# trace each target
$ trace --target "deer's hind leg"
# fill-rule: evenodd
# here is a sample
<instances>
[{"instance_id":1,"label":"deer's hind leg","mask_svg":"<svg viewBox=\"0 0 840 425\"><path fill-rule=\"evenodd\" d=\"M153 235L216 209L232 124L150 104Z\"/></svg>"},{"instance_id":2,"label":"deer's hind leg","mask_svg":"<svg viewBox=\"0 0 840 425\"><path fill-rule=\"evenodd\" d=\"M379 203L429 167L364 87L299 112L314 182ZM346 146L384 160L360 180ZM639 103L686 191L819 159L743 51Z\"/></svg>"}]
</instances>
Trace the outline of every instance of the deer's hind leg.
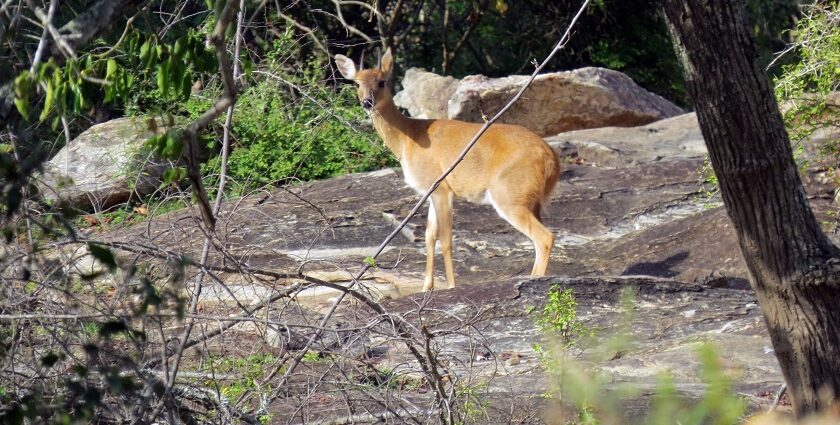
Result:
<instances>
[{"instance_id":1,"label":"deer's hind leg","mask_svg":"<svg viewBox=\"0 0 840 425\"><path fill-rule=\"evenodd\" d=\"M535 249L535 261L530 275L539 276L545 275L554 241L554 234L542 224L540 217L539 202L527 202L509 197L504 194L491 194L491 202L500 216L510 223L516 229L527 236L533 242Z\"/></svg>"},{"instance_id":2,"label":"deer's hind leg","mask_svg":"<svg viewBox=\"0 0 840 425\"><path fill-rule=\"evenodd\" d=\"M436 210L433 202L429 202L429 206L425 236L426 258L426 266L425 277L422 292L426 292L434 288L434 261L435 247L438 235L438 224Z\"/></svg>"},{"instance_id":3,"label":"deer's hind leg","mask_svg":"<svg viewBox=\"0 0 840 425\"><path fill-rule=\"evenodd\" d=\"M435 205L438 225L438 238L441 244L441 251L443 256L448 288L455 288L455 281L452 251L453 235L453 200L454 196L451 191L441 191L440 187L433 196L432 200Z\"/></svg>"}]
</instances>

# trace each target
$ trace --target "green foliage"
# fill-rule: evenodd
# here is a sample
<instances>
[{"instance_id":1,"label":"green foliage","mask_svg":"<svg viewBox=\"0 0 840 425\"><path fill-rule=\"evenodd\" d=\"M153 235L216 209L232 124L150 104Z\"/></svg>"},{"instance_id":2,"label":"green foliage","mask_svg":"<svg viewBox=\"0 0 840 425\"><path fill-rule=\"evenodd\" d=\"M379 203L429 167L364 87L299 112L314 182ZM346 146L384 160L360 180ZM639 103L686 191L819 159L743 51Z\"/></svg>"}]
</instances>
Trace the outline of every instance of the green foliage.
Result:
<instances>
[{"instance_id":1,"label":"green foliage","mask_svg":"<svg viewBox=\"0 0 840 425\"><path fill-rule=\"evenodd\" d=\"M260 74L267 77L247 88L240 96L235 108L232 131L236 141L228 161L228 176L238 184L239 191L268 184L283 183L294 180L309 180L325 178L347 173L373 170L394 164L394 160L371 130L359 130L358 126L367 119L355 98L349 85L341 85L338 90L325 84L323 74L328 58L314 54L291 73L283 64L300 48L289 32L287 38L276 42L268 59L264 60ZM219 157L210 160L204 169L205 174L216 176L221 168ZM201 112L209 105L196 103L189 105L191 115Z\"/></svg>"},{"instance_id":2,"label":"green foliage","mask_svg":"<svg viewBox=\"0 0 840 425\"><path fill-rule=\"evenodd\" d=\"M15 80L15 105L22 116L28 120L37 94L43 99L39 122L53 116L52 127L57 128L59 116L78 116L100 99L103 103L117 104L126 103L127 110L142 103L147 109L153 105L161 109L165 106L188 96L196 73L206 73L215 69L214 55L204 47L200 34L192 29L187 34L167 44L154 35L132 30L121 45L109 50L113 54L103 55L87 52L76 59L70 58L61 66L52 59L38 65L36 72L22 71ZM155 74L156 90L149 90L148 83Z\"/></svg>"},{"instance_id":3,"label":"green foliage","mask_svg":"<svg viewBox=\"0 0 840 425\"><path fill-rule=\"evenodd\" d=\"M703 185L702 190L702 196L708 201L719 192L719 182L711 163L710 157L707 154L704 158L703 164L700 170L700 177Z\"/></svg>"},{"instance_id":4,"label":"green foliage","mask_svg":"<svg viewBox=\"0 0 840 425\"><path fill-rule=\"evenodd\" d=\"M211 357L209 367L216 372L234 374L241 377L223 386L220 390L222 395L230 400L235 400L241 396L247 391L258 389L255 380L263 376L268 366L276 362L278 358L270 354L259 353L250 355L246 357L223 357L219 358ZM209 380L204 384L211 388L215 386L215 380Z\"/></svg>"},{"instance_id":5,"label":"green foliage","mask_svg":"<svg viewBox=\"0 0 840 425\"><path fill-rule=\"evenodd\" d=\"M307 105L305 101L292 101L284 96L284 91L275 82L265 81L247 90L240 99L236 108L233 131L238 141L230 155L228 173L235 181L248 182L248 187L287 181L291 179L308 180L330 177L346 173L376 169L391 164L390 158L371 134L350 131L347 126L334 118L332 114L339 114L344 118L361 120L361 108L347 104L334 104L332 110L323 110L316 106ZM215 158L208 163L205 173L216 173L220 168L219 158Z\"/></svg>"},{"instance_id":6,"label":"green foliage","mask_svg":"<svg viewBox=\"0 0 840 425\"><path fill-rule=\"evenodd\" d=\"M700 361L699 376L706 389L700 401L691 405L679 394L674 376L667 372L660 375L646 417L637 423L648 425L670 425L676 423L684 425L700 425L704 424L725 425L740 423L746 410L746 403L734 393L731 378L722 364L713 345L700 342L695 350ZM565 423L580 425L613 424L626 424L623 400L642 396L643 390L633 383L615 385L608 376L600 374L568 354L569 346L561 342L545 352L543 363L553 378L555 391L548 395L555 397L559 396L561 405L569 403L577 408L575 421ZM591 352L595 354L595 363L615 357L614 353L631 349L630 331L634 317L633 291L624 291L620 303L620 318L616 327L616 332L604 341L592 344ZM554 314L558 309L552 308L547 315L544 310L539 319L542 323L552 323L554 317L565 318L554 323L562 324L574 319L567 312L573 302L565 295L558 295L552 303L560 308L561 314ZM542 330L564 329L568 326L540 325ZM613 388L607 391L607 385Z\"/></svg>"},{"instance_id":7,"label":"green foliage","mask_svg":"<svg viewBox=\"0 0 840 425\"><path fill-rule=\"evenodd\" d=\"M592 335L592 330L586 327L579 318L577 312L577 304L572 289L561 290L560 284L553 284L549 291L546 305L535 320L539 330L552 339L558 340L564 347L568 348L574 345L583 338Z\"/></svg>"},{"instance_id":8,"label":"green foliage","mask_svg":"<svg viewBox=\"0 0 840 425\"><path fill-rule=\"evenodd\" d=\"M320 353L318 351L312 350L308 350L304 355L301 360L304 362L314 363L315 362L323 361L327 357L322 357Z\"/></svg>"},{"instance_id":9,"label":"green foliage","mask_svg":"<svg viewBox=\"0 0 840 425\"><path fill-rule=\"evenodd\" d=\"M188 100L193 82L218 71L215 55L204 44L204 33L199 29L190 28L186 32L170 41L161 40L154 34L150 35L134 31L120 52L126 58L125 65L133 75L137 75L137 88L124 98L125 110L128 114L137 114L173 112L178 113L183 110L183 103Z\"/></svg>"},{"instance_id":10,"label":"green foliage","mask_svg":"<svg viewBox=\"0 0 840 425\"><path fill-rule=\"evenodd\" d=\"M455 388L455 394L457 399L462 400L461 408L464 418L468 421L476 423L481 423L481 419L486 418L486 411L490 403L486 395L488 391L488 387L487 383L472 385L460 385Z\"/></svg>"},{"instance_id":11,"label":"green foliage","mask_svg":"<svg viewBox=\"0 0 840 425\"><path fill-rule=\"evenodd\" d=\"M371 256L368 256L363 259L363 263L367 266L371 268L373 268L377 267L377 263L375 258Z\"/></svg>"},{"instance_id":12,"label":"green foliage","mask_svg":"<svg viewBox=\"0 0 840 425\"><path fill-rule=\"evenodd\" d=\"M533 348L538 355L546 372L562 381L567 365L565 357L569 350L584 338L593 336L594 332L583 324L578 315L577 310L578 306L571 289L562 290L559 284L551 284L547 297L546 305L538 314L534 321L538 328L546 337L549 343L547 347L537 343L533 344ZM549 399L562 393L562 387L555 386L543 395Z\"/></svg>"},{"instance_id":13,"label":"green foliage","mask_svg":"<svg viewBox=\"0 0 840 425\"><path fill-rule=\"evenodd\" d=\"M840 90L840 2L821 2L808 7L805 14L792 32L795 41L791 49L797 60L782 67L782 73L775 81L776 96L783 107L785 122L792 141L797 143L809 137L822 128L840 125L840 99L828 103L829 94ZM836 138L820 147L816 160L840 182L837 169L840 164L837 159L840 155L840 142ZM802 166L808 166L800 160ZM799 153L803 148L799 145Z\"/></svg>"}]
</instances>

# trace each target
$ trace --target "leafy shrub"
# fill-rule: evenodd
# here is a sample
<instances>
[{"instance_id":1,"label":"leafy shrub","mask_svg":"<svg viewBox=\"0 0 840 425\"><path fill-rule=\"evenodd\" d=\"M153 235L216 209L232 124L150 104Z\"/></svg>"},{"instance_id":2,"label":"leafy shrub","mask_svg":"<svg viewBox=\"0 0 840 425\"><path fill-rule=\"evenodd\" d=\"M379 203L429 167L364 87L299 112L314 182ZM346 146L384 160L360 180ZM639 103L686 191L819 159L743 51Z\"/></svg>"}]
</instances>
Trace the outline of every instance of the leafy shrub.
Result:
<instances>
[{"instance_id":1,"label":"leafy shrub","mask_svg":"<svg viewBox=\"0 0 840 425\"><path fill-rule=\"evenodd\" d=\"M343 99L351 99L346 90L335 92L325 88L321 93L308 93L334 102L325 109L308 101L289 99L288 95L278 83L266 79L242 93L235 110L232 131L235 141L229 160L228 176L246 186L255 186L286 181L290 179L310 180L330 177L346 173L376 169L390 164L389 155L377 141L374 133L350 129L345 122L358 122L363 118L361 108ZM219 172L220 162L218 157L207 163L206 172L211 174Z\"/></svg>"},{"instance_id":2,"label":"leafy shrub","mask_svg":"<svg viewBox=\"0 0 840 425\"><path fill-rule=\"evenodd\" d=\"M294 180L310 180L326 178L347 173L378 169L395 163L371 128L363 125L367 118L357 102L351 85L334 86L335 80L326 80L329 59L322 54L302 54L298 43L290 31L275 42L253 77L253 84L242 92L236 104L232 126L233 141L228 164L228 175L240 191L268 184L284 183ZM203 171L213 178L218 175L221 165L218 157L210 160ZM198 115L209 107L209 103L195 101L187 107L192 115ZM300 64L292 69L288 63Z\"/></svg>"},{"instance_id":3,"label":"leafy shrub","mask_svg":"<svg viewBox=\"0 0 840 425\"><path fill-rule=\"evenodd\" d=\"M838 101L830 102L829 98L831 94L840 90L840 2L819 2L806 8L806 12L792 32L795 42L789 49L799 59L782 67L782 73L775 81L776 95L783 107L785 120L792 141L799 142L811 136L819 129L840 125L840 105ZM840 183L837 172L840 143L836 138L821 146L817 160Z\"/></svg>"},{"instance_id":4,"label":"leafy shrub","mask_svg":"<svg viewBox=\"0 0 840 425\"><path fill-rule=\"evenodd\" d=\"M545 308L538 313L535 322L539 329L555 344L544 347L536 347L544 367L550 376L552 389L545 396L557 399L561 423L568 425L612 425L632 423L651 425L681 424L690 425L710 424L727 425L741 423L748 405L734 390L732 378L718 356L718 351L712 344L699 342L695 350L700 366L698 373L705 387L702 397L692 404L678 390L674 376L666 371L660 375L650 400L650 407L641 422L628 422L624 407L627 400L642 396L647 391L634 382L615 383L609 375L598 371L591 365L606 361L618 353L633 349L631 329L634 320L635 300L634 290L626 290L622 292L619 308L620 319L611 334L597 341L587 340L590 357L584 362L569 353L574 349L582 349L577 345L594 333L583 324L577 314L577 303L570 289L563 290L557 285L551 286ZM563 405L568 403L575 409L571 422L563 412Z\"/></svg>"}]
</instances>

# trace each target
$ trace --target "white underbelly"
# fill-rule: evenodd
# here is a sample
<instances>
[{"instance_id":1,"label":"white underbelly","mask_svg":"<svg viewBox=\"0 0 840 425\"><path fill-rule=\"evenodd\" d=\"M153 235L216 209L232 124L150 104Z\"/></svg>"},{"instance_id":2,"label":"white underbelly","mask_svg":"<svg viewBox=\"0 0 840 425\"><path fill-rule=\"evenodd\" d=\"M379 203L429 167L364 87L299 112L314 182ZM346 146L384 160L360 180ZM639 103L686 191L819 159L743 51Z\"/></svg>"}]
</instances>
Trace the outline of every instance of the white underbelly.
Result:
<instances>
[{"instance_id":1,"label":"white underbelly","mask_svg":"<svg viewBox=\"0 0 840 425\"><path fill-rule=\"evenodd\" d=\"M483 189L482 191L473 193L455 193L456 197L466 200L473 203L485 205L492 205L493 203L489 191ZM413 172L407 167L403 166L404 180L406 184L420 194L425 194L431 185L431 182L424 184L418 180Z\"/></svg>"}]
</instances>

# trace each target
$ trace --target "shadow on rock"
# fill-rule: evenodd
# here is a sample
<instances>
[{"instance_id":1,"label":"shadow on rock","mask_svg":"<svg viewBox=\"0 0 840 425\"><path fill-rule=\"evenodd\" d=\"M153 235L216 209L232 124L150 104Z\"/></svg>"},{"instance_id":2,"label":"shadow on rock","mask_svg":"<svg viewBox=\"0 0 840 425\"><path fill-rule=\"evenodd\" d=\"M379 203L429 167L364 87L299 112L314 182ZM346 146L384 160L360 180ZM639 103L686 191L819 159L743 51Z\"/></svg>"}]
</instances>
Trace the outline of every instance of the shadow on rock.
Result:
<instances>
[{"instance_id":1,"label":"shadow on rock","mask_svg":"<svg viewBox=\"0 0 840 425\"><path fill-rule=\"evenodd\" d=\"M625 276L636 275L644 275L657 277L670 278L675 277L681 273L672 269L689 257L689 251L682 251L657 262L641 262L631 265L624 270L621 275Z\"/></svg>"}]
</instances>

